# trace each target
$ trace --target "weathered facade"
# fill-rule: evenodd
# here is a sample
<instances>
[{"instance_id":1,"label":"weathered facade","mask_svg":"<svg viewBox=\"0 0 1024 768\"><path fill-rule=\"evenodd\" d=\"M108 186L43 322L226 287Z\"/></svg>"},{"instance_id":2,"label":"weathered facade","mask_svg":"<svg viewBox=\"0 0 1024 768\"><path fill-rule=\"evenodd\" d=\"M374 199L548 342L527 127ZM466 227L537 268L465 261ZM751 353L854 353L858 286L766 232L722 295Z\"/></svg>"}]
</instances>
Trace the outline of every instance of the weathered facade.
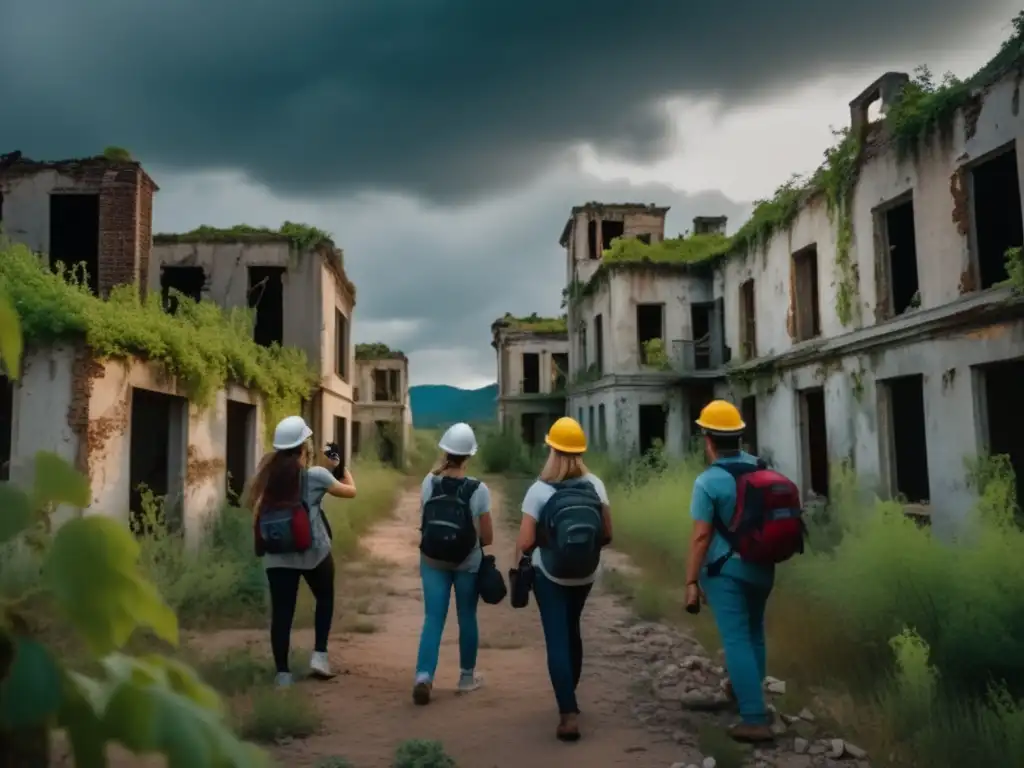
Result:
<instances>
[{"instance_id":1,"label":"weathered facade","mask_svg":"<svg viewBox=\"0 0 1024 768\"><path fill-rule=\"evenodd\" d=\"M412 439L413 417L409 392L407 356L400 352L386 351L372 356L357 354L355 363L356 369L355 405L352 432L352 453L357 454L373 444L380 460L401 467L405 465Z\"/></svg>"},{"instance_id":2,"label":"weathered facade","mask_svg":"<svg viewBox=\"0 0 1024 768\"><path fill-rule=\"evenodd\" d=\"M1008 252L1024 243L1019 139L1024 133L1020 110L1021 71L1015 63L973 90L931 133L916 136L910 147L881 122L869 123L865 115L872 99L888 106L909 78L888 72L850 104L855 176L841 200L830 200L820 186L802 194L793 216L763 239L693 263L618 262L592 259L609 241L592 246L586 237L601 229L599 206L575 209L560 242L567 247L570 307L569 342L573 377L569 407L596 441L625 456L646 448L659 405L665 414L663 439L670 452L682 449L693 432L692 420L710 398L724 395L742 408L749 445L798 482L807 497L828 494L830 469L845 461L882 496L903 499L913 511L930 516L937 531L955 531L974 498L965 466L979 454L1008 454L1022 488L1024 477L1024 413L1010 395L1024 378L1024 299L1009 284ZM701 217L693 223L695 234L723 232L723 221ZM660 339L651 350L644 338Z\"/></svg>"},{"instance_id":3,"label":"weathered facade","mask_svg":"<svg viewBox=\"0 0 1024 768\"><path fill-rule=\"evenodd\" d=\"M516 431L527 445L537 445L543 442L544 435L553 422L566 414L566 395L570 364L568 335L565 322L560 319L531 318L517 318L507 315L492 323L492 344L497 354L498 408L498 422L503 429Z\"/></svg>"},{"instance_id":4,"label":"weathered facade","mask_svg":"<svg viewBox=\"0 0 1024 768\"><path fill-rule=\"evenodd\" d=\"M192 298L210 300L226 308L251 306L256 312L254 339L265 346L274 343L303 349L320 377L320 387L308 403L306 415L319 450L330 440L346 448L346 462L351 458L353 406L354 354L351 336L356 290L345 274L341 252L328 242L302 250L287 236L268 232L236 233L227 230L215 233L156 234L147 277L150 290L162 292L166 302L173 302L172 288Z\"/></svg>"},{"instance_id":5,"label":"weathered facade","mask_svg":"<svg viewBox=\"0 0 1024 768\"><path fill-rule=\"evenodd\" d=\"M163 500L164 517L172 527L183 528L189 541L197 542L204 520L224 504L253 471L259 456L263 421L262 404L256 394L233 384L215 394L211 403L195 404L161 365L140 359L98 360L82 342L41 347L28 342L17 383L0 376L0 475L21 482L30 483L31 460L39 450L52 451L79 468L90 480L93 500L83 512L99 512L142 525L142 484ZM0 163L0 213L6 238L30 247L52 263L85 264L90 288L102 298L118 285L136 286L144 293L151 254L152 193L157 187L137 163L96 158L58 162L34 162L7 154ZM65 519L77 510L61 508L57 519Z\"/></svg>"}]
</instances>

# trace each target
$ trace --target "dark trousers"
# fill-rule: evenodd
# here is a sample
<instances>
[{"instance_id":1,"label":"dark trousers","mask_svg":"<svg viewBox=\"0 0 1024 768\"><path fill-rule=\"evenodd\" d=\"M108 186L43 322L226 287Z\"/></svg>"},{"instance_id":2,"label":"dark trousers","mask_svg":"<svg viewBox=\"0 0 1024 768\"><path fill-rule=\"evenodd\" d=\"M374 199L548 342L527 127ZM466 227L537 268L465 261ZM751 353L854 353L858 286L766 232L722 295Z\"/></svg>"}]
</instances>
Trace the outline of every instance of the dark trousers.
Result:
<instances>
[{"instance_id":1,"label":"dark trousers","mask_svg":"<svg viewBox=\"0 0 1024 768\"><path fill-rule=\"evenodd\" d=\"M313 570L302 570L291 568L267 568L266 573L269 586L271 605L271 646L275 664L278 672L289 672L290 636L296 607L300 577L304 578L315 599L314 627L315 631L315 651L326 652L334 608L335 567L332 554L328 556Z\"/></svg>"},{"instance_id":2,"label":"dark trousers","mask_svg":"<svg viewBox=\"0 0 1024 768\"><path fill-rule=\"evenodd\" d=\"M534 590L545 638L549 676L553 687L560 714L579 713L575 692L581 676L583 657L583 647L581 633L581 615L592 585L566 587L555 583L539 572L535 571Z\"/></svg>"}]
</instances>

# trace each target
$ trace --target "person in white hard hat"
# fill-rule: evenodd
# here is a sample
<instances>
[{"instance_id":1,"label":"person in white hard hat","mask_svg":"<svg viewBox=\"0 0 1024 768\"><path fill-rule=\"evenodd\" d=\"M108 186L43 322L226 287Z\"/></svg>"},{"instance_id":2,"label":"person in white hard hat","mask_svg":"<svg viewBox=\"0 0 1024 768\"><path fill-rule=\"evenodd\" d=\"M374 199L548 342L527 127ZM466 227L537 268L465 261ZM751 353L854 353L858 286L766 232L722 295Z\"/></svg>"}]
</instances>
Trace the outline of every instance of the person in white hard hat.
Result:
<instances>
[{"instance_id":1,"label":"person in white hard hat","mask_svg":"<svg viewBox=\"0 0 1024 768\"><path fill-rule=\"evenodd\" d=\"M331 552L331 530L320 504L326 494L341 498L355 498L357 489L351 473L341 466L341 460L333 461L334 473L321 466L310 466L312 431L300 416L288 416L275 429L272 452L261 461L246 495L246 503L256 514L268 505L285 504L303 498L309 513L312 544L306 551L276 554L262 552L260 533L256 530L256 551L263 559L269 587L271 607L271 645L277 672L276 683L283 688L294 682L289 666L290 636L297 599L300 577L304 578L315 598L315 642L310 664L310 675L322 679L333 678L328 658L327 645L334 609L335 566ZM342 478L334 476L341 470Z\"/></svg>"},{"instance_id":2,"label":"person in white hard hat","mask_svg":"<svg viewBox=\"0 0 1024 768\"><path fill-rule=\"evenodd\" d=\"M472 428L466 423L456 423L445 432L439 443L442 454L439 462L423 481L421 495L421 573L425 616L419 644L413 693L414 702L419 705L429 704L451 594L454 589L459 630L460 675L457 688L461 694L480 688L481 680L475 673L479 642L477 615L478 596L477 575L482 559L482 547L492 544L491 496L486 484L466 474L467 461L477 452L477 442Z\"/></svg>"}]
</instances>

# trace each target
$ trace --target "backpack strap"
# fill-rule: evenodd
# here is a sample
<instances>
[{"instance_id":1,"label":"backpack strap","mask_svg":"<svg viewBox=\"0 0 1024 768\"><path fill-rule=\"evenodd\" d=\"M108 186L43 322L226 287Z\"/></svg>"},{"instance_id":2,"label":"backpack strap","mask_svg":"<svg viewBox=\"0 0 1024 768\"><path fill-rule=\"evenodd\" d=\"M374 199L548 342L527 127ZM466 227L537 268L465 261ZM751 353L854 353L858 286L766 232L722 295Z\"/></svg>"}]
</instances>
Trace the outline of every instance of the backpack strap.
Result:
<instances>
[{"instance_id":1,"label":"backpack strap","mask_svg":"<svg viewBox=\"0 0 1024 768\"><path fill-rule=\"evenodd\" d=\"M736 540L734 535L727 524L723 521L716 503L712 518L712 523L716 533L724 539L730 547L723 556L708 564L707 569L709 577L714 577L719 575L726 562L732 557L736 549ZM752 464L747 462L720 462L716 461L713 465L725 470L733 477L737 487L737 494L735 504L739 504L738 486L741 477L767 467L762 460L758 458L756 463ZM736 510L734 506L733 515Z\"/></svg>"}]
</instances>

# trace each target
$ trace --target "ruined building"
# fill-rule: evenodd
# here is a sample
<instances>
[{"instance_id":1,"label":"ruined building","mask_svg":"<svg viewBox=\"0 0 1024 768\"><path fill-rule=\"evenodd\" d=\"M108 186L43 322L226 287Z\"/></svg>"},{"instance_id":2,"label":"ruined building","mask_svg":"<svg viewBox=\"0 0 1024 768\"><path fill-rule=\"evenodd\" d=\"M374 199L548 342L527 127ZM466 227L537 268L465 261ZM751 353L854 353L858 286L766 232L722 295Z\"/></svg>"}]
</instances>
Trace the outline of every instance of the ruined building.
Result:
<instances>
[{"instance_id":1,"label":"ruined building","mask_svg":"<svg viewBox=\"0 0 1024 768\"><path fill-rule=\"evenodd\" d=\"M796 481L807 496L828 494L831 468L844 461L884 497L900 498L940 529L953 530L974 500L965 465L982 453L1009 455L1020 483L1024 478L1024 413L1013 395L1024 379L1024 299L1013 288L1024 283L1024 265L1016 249L1024 243L1019 139L1024 133L1020 110L1021 64L996 60L977 79L918 108L936 111L929 129L866 119L871 101L881 100L885 114L909 78L888 72L851 103L850 135L826 162L828 171L807 186L782 188L779 193L771 226L749 225L728 239L706 218L694 222L695 237L677 241L675 259L601 257L612 237L661 240L664 208L589 205L574 209L560 242L567 248L571 384L569 407L595 441L622 455L634 455L660 439L672 453L682 450L694 435L693 418L710 398L723 395L739 405L748 425L747 443Z\"/></svg>"},{"instance_id":2,"label":"ruined building","mask_svg":"<svg viewBox=\"0 0 1024 768\"><path fill-rule=\"evenodd\" d=\"M302 349L319 375L320 384L305 405L303 414L314 433L314 442L319 451L331 440L346 449L345 462L351 458L351 426L353 415L354 356L351 341L351 329L356 297L355 287L345 274L342 252L325 236L308 238L288 230L302 225L287 225L282 232L243 227L221 230L206 228L183 234L156 234L147 275L149 290L161 292L168 310L173 310L172 288L195 300L209 300L223 307L251 307L255 312L254 340L265 347L274 344Z\"/></svg>"},{"instance_id":3,"label":"ruined building","mask_svg":"<svg viewBox=\"0 0 1024 768\"><path fill-rule=\"evenodd\" d=\"M400 467L405 467L412 439L413 417L409 394L408 371L408 359L402 352L391 350L382 344L359 344L356 348L355 364L356 372L354 395L355 401L351 451L354 456L372 448L380 461Z\"/></svg>"},{"instance_id":4,"label":"ruined building","mask_svg":"<svg viewBox=\"0 0 1024 768\"><path fill-rule=\"evenodd\" d=\"M492 324L492 345L497 352L498 422L504 429L517 432L528 446L541 444L550 425L558 418L566 415L566 394L569 370L569 352L566 322L563 318L515 317L507 314Z\"/></svg>"}]
</instances>

